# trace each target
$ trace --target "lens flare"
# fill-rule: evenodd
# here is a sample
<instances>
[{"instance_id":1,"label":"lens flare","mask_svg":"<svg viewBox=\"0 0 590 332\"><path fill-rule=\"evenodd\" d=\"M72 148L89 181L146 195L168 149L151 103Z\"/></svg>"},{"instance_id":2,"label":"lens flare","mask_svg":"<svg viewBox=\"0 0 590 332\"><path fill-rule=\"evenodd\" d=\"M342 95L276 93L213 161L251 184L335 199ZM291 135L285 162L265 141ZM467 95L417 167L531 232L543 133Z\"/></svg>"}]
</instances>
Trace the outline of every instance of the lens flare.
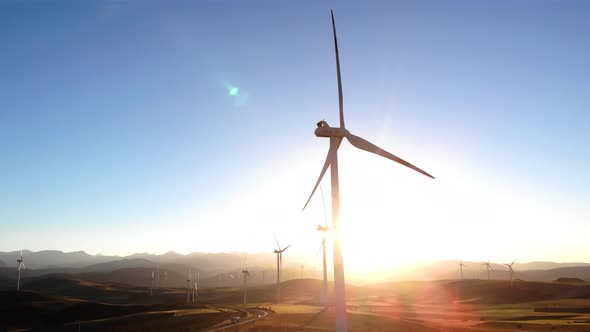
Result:
<instances>
[{"instance_id":1,"label":"lens flare","mask_svg":"<svg viewBox=\"0 0 590 332\"><path fill-rule=\"evenodd\" d=\"M239 92L239 88L230 84L225 84L225 86L228 92L229 96L233 96L231 97L237 96Z\"/></svg>"}]
</instances>

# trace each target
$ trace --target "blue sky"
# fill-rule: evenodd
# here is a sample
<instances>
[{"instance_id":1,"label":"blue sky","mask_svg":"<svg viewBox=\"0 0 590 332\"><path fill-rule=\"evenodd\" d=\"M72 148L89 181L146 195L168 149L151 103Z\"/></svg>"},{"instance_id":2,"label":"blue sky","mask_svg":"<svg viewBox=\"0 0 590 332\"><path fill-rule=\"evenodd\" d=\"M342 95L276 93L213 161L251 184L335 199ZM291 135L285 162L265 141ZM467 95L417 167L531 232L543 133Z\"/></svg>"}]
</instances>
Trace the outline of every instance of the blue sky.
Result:
<instances>
[{"instance_id":1,"label":"blue sky","mask_svg":"<svg viewBox=\"0 0 590 332\"><path fill-rule=\"evenodd\" d=\"M273 250L272 230L301 254L314 253L320 236L312 231L324 218L318 195L304 214L300 211L320 171L329 143L312 135L318 119L337 124L337 90L329 8L334 8L340 45L347 126L351 131L418 165L437 177L434 182L344 144L341 150L342 217L350 229L345 247L361 266L362 256L393 238L395 252L412 248L415 255L392 261L435 258L527 260L586 261L583 233L589 231L590 178L588 174L590 131L589 3L582 1L443 1L296 2L186 1L1 1L0 12L0 250L33 249L85 250L92 253L127 254L135 252Z\"/></svg>"}]
</instances>

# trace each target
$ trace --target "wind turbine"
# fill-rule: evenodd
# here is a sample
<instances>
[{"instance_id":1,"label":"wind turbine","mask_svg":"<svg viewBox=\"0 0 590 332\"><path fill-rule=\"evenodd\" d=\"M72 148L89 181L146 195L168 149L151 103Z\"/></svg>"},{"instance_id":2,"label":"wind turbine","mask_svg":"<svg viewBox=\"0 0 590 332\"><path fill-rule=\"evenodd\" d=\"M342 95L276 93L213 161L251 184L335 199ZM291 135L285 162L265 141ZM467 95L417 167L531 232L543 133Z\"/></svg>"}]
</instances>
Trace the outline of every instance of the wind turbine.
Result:
<instances>
[{"instance_id":1,"label":"wind turbine","mask_svg":"<svg viewBox=\"0 0 590 332\"><path fill-rule=\"evenodd\" d=\"M459 264L461 276L461 280L463 280L463 269L465 266L462 262Z\"/></svg>"},{"instance_id":2,"label":"wind turbine","mask_svg":"<svg viewBox=\"0 0 590 332\"><path fill-rule=\"evenodd\" d=\"M157 264L156 282L156 292L159 289L160 285L160 273L159 264Z\"/></svg>"},{"instance_id":3,"label":"wind turbine","mask_svg":"<svg viewBox=\"0 0 590 332\"><path fill-rule=\"evenodd\" d=\"M19 260L18 258L17 260L18 264L17 269L18 273L17 282L17 293L20 289L20 281L21 269L25 269L25 266L22 253L22 249L21 251Z\"/></svg>"},{"instance_id":4,"label":"wind turbine","mask_svg":"<svg viewBox=\"0 0 590 332\"><path fill-rule=\"evenodd\" d=\"M322 232L322 240L321 247L322 245L323 263L323 285L321 297L321 305L327 305L327 290L328 286L327 275L327 271L326 248L326 233L330 230L327 223L327 217L326 213L324 197L322 188L320 185L320 191L322 199L322 202L324 210L324 226L318 225L317 230Z\"/></svg>"},{"instance_id":5,"label":"wind turbine","mask_svg":"<svg viewBox=\"0 0 590 332\"><path fill-rule=\"evenodd\" d=\"M248 304L247 303L247 279L250 275L249 270L248 272L247 268L243 270L242 271L243 275L244 287L244 305Z\"/></svg>"},{"instance_id":6,"label":"wind turbine","mask_svg":"<svg viewBox=\"0 0 590 332\"><path fill-rule=\"evenodd\" d=\"M282 253L287 250L290 246L290 245L286 246L285 248L281 248L277 238L275 234L273 232L273 237L274 237L277 244L277 249L274 250L274 253L277 254L277 303L280 303L280 279L282 272Z\"/></svg>"},{"instance_id":7,"label":"wind turbine","mask_svg":"<svg viewBox=\"0 0 590 332\"><path fill-rule=\"evenodd\" d=\"M408 162L382 149L360 137L352 134L345 128L345 124L343 110L343 96L339 57L334 16L332 11L332 25L334 37L334 43L338 84L339 106L339 127L330 127L326 121L322 120L318 122L315 131L315 136L330 138L330 146L327 157L317 182L311 194L304 207L308 204L321 181L329 166L331 170L332 214L333 223L334 245L334 271L336 326L336 331L347 331L345 296L345 289L344 270L342 252L342 241L340 233L340 218L339 189L338 168L337 151L344 137L355 147L381 156L401 164L427 176L434 179L433 176Z\"/></svg>"},{"instance_id":8,"label":"wind turbine","mask_svg":"<svg viewBox=\"0 0 590 332\"><path fill-rule=\"evenodd\" d=\"M193 278L192 283L194 286L194 287L192 290L192 301L193 303L196 302L196 297L198 297L198 293L197 284L200 273L199 271L198 271L193 274Z\"/></svg>"},{"instance_id":9,"label":"wind turbine","mask_svg":"<svg viewBox=\"0 0 590 332\"><path fill-rule=\"evenodd\" d=\"M190 288L191 280L191 270L189 267L188 274L187 285L187 304L191 303L190 302L190 292L191 286Z\"/></svg>"},{"instance_id":10,"label":"wind turbine","mask_svg":"<svg viewBox=\"0 0 590 332\"><path fill-rule=\"evenodd\" d=\"M151 283L150 292L150 296L153 296L154 282L154 271L152 271L151 274Z\"/></svg>"},{"instance_id":11,"label":"wind turbine","mask_svg":"<svg viewBox=\"0 0 590 332\"><path fill-rule=\"evenodd\" d=\"M512 263L508 264L504 263L506 264L503 264L509 268L509 273L510 283L511 287L513 283L513 269L512 267L515 262L516 258Z\"/></svg>"},{"instance_id":12,"label":"wind turbine","mask_svg":"<svg viewBox=\"0 0 590 332\"><path fill-rule=\"evenodd\" d=\"M489 259L487 263L483 263L481 264L486 266L488 280L490 280L490 270L494 270L493 269L490 264Z\"/></svg>"}]
</instances>

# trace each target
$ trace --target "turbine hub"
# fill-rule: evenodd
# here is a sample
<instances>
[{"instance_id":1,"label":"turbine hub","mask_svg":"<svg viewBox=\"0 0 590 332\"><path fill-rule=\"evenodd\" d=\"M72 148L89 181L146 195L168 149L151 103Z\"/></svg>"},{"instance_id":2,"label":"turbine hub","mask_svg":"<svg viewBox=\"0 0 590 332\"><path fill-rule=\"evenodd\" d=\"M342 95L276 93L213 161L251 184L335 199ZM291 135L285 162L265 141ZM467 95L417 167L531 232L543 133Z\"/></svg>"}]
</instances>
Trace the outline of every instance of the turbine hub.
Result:
<instances>
[{"instance_id":1,"label":"turbine hub","mask_svg":"<svg viewBox=\"0 0 590 332\"><path fill-rule=\"evenodd\" d=\"M346 137L349 133L349 131L343 128L334 127L330 127L326 121L323 120L317 123L317 127L314 133L318 137L331 137L342 138Z\"/></svg>"}]
</instances>

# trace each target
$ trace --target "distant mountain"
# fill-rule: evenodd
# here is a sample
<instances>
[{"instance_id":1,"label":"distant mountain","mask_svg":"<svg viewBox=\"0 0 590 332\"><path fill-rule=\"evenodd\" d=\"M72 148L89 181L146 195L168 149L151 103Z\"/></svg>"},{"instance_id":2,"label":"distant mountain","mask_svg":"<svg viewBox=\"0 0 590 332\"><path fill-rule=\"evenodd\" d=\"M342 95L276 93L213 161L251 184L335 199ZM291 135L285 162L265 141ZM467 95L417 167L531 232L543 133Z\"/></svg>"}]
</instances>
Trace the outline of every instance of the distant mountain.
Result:
<instances>
[{"instance_id":1,"label":"distant mountain","mask_svg":"<svg viewBox=\"0 0 590 332\"><path fill-rule=\"evenodd\" d=\"M513 268L516 270L545 270L559 268L571 267L586 266L590 266L590 263L576 262L569 262L561 263L549 262L538 261L534 262L523 263L515 262Z\"/></svg>"},{"instance_id":2,"label":"distant mountain","mask_svg":"<svg viewBox=\"0 0 590 332\"><path fill-rule=\"evenodd\" d=\"M155 264L154 262L146 259L140 258L134 258L132 259L125 259L108 262L95 264L86 267L82 270L89 272L91 271L102 272L109 272L125 268L148 268L153 269Z\"/></svg>"},{"instance_id":3,"label":"distant mountain","mask_svg":"<svg viewBox=\"0 0 590 332\"><path fill-rule=\"evenodd\" d=\"M544 270L539 270L519 271L516 277L524 280L537 281L544 281L555 280L559 278L578 278L583 280L590 281L590 266L577 266L573 267L566 267Z\"/></svg>"},{"instance_id":4,"label":"distant mountain","mask_svg":"<svg viewBox=\"0 0 590 332\"><path fill-rule=\"evenodd\" d=\"M94 264L116 260L121 258L116 256L89 255L83 251L69 252L65 253L61 251L53 250L47 250L36 252L27 250L23 250L23 256L26 267L32 269L63 268L79 268ZM0 260L7 262L13 262L16 267L16 261L20 256L20 249L19 251L7 252L0 252Z\"/></svg>"},{"instance_id":5,"label":"distant mountain","mask_svg":"<svg viewBox=\"0 0 590 332\"><path fill-rule=\"evenodd\" d=\"M399 281L408 280L456 280L461 278L461 274L459 266L461 261L448 260L442 260L425 263L412 264L405 267L393 269L386 269L376 274L379 276L374 282L393 280ZM543 262L532 262L528 263L514 264L513 269L513 278L518 278L530 281L552 281L560 277L572 277L579 278L590 281L590 264L586 263L565 263ZM463 265L463 279L488 279L488 273L485 265L481 262L476 262L462 261ZM508 267L502 264L490 263L491 267L489 278L493 280L506 280L510 277ZM528 268L551 267L548 269L539 268L537 269L530 269Z\"/></svg>"},{"instance_id":6,"label":"distant mountain","mask_svg":"<svg viewBox=\"0 0 590 332\"><path fill-rule=\"evenodd\" d=\"M141 279L147 276L151 277L151 271L156 271L158 266L161 271L179 275L178 287L185 284L189 269L200 273L202 283L212 285L239 285L240 272L245 262L245 254L237 252L227 253L211 253L195 252L185 255L171 251L160 255L145 253L138 253L123 257L117 256L91 255L83 251L65 252L50 250L35 252L24 250L23 255L27 269L23 272L23 278L36 277L49 274L109 273L127 269L145 269L150 272L138 278L117 277L114 281L123 283L129 281L133 284L144 286L152 282ZM441 260L435 261L409 264L403 267L387 268L371 273L371 280L351 274L346 280L359 284L392 281L415 280L452 280L461 278L458 260ZM539 261L525 263L515 262L514 267L514 278L535 281L551 281L561 277L569 277L590 280L590 263L560 263ZM276 276L275 269L276 256L270 251L261 253L248 254L248 268L253 275L252 281L258 278L260 283L268 283ZM16 278L16 261L20 255L20 250L11 252L0 252L0 277L10 281ZM463 274L464 279L488 279L486 266L479 262L462 261L464 265ZM304 261L290 255L288 261L284 268L283 280L300 278L300 267ZM504 264L491 263L490 279L504 280L509 278L508 268ZM319 278L322 270L306 269L306 277Z\"/></svg>"},{"instance_id":7,"label":"distant mountain","mask_svg":"<svg viewBox=\"0 0 590 332\"><path fill-rule=\"evenodd\" d=\"M244 253L205 253L197 252L184 255L174 252L169 252L159 255L144 253L138 253L123 257L119 256L90 255L83 251L71 252L64 252L53 250L49 250L34 252L27 250L23 250L23 256L27 269L52 269L57 270L73 268L89 268L92 270L102 269L101 265L93 266L99 264L120 261L127 259L129 264L135 259L141 259L149 261L153 264L183 265L186 267L190 266L197 269L208 270L216 273L235 268L242 268L244 263ZM272 252L264 253L248 254L248 261L249 267L261 267L272 268L274 265L275 258ZM20 251L14 251L12 252L0 252L0 260L4 262L6 267L10 267L13 261L16 268L16 261L20 255ZM126 263L121 262L122 266L115 266L118 268L128 267L147 266L146 264L140 265L125 265Z\"/></svg>"}]
</instances>

